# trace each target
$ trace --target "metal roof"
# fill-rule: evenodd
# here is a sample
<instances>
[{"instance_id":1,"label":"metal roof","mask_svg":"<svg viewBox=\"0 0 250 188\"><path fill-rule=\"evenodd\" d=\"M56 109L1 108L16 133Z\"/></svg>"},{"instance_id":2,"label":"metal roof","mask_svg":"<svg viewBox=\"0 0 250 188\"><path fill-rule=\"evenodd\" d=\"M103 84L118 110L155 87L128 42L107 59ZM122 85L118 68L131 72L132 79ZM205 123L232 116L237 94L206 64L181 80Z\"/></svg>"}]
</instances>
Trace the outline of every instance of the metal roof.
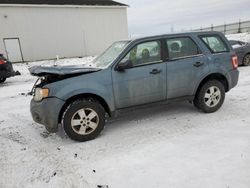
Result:
<instances>
[{"instance_id":1,"label":"metal roof","mask_svg":"<svg viewBox=\"0 0 250 188\"><path fill-rule=\"evenodd\" d=\"M28 5L71 5L88 6L128 6L125 4L110 0L0 0L0 4L9 4Z\"/></svg>"}]
</instances>

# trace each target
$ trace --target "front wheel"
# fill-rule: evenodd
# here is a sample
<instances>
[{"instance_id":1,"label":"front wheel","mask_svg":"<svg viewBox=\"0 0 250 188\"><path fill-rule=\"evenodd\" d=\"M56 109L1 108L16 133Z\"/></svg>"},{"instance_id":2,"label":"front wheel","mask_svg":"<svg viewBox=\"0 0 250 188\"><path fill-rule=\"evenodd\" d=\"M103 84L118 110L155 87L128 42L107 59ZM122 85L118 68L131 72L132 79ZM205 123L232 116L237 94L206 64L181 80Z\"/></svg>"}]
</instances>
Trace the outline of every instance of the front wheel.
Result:
<instances>
[{"instance_id":1,"label":"front wheel","mask_svg":"<svg viewBox=\"0 0 250 188\"><path fill-rule=\"evenodd\" d=\"M0 83L3 83L6 79L7 78L0 78Z\"/></svg>"},{"instance_id":2,"label":"front wheel","mask_svg":"<svg viewBox=\"0 0 250 188\"><path fill-rule=\"evenodd\" d=\"M69 105L69 106L65 111L62 119L62 123L64 130L69 137L74 140L82 142L85 141L91 140L97 137L103 129L104 128L105 120L105 112L103 108L98 102L90 100L78 100Z\"/></svg>"},{"instance_id":3,"label":"front wheel","mask_svg":"<svg viewBox=\"0 0 250 188\"><path fill-rule=\"evenodd\" d=\"M245 66L249 66L250 64L250 54L247 54L243 59L243 65Z\"/></svg>"},{"instance_id":4,"label":"front wheel","mask_svg":"<svg viewBox=\"0 0 250 188\"><path fill-rule=\"evenodd\" d=\"M202 86L198 91L194 100L194 105L199 109L206 113L211 113L217 111L222 105L224 101L225 97L225 90L223 85L220 81L216 80L211 80L202 85L204 86Z\"/></svg>"}]
</instances>

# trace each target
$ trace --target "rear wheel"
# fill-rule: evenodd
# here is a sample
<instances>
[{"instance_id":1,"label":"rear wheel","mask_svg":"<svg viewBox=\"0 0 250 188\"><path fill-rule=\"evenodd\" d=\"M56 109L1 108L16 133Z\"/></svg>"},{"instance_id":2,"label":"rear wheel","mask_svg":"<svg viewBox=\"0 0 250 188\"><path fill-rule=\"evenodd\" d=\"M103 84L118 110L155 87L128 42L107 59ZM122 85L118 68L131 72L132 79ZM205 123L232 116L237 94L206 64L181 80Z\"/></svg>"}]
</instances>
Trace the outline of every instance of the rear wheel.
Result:
<instances>
[{"instance_id":1,"label":"rear wheel","mask_svg":"<svg viewBox=\"0 0 250 188\"><path fill-rule=\"evenodd\" d=\"M78 100L69 105L69 106L65 111L62 119L62 123L64 130L69 137L74 140L82 142L85 141L91 140L97 137L103 129L104 128L105 120L105 112L103 108L98 102L90 100Z\"/></svg>"},{"instance_id":2,"label":"rear wheel","mask_svg":"<svg viewBox=\"0 0 250 188\"><path fill-rule=\"evenodd\" d=\"M0 83L3 83L6 79L7 78L0 78Z\"/></svg>"},{"instance_id":3,"label":"rear wheel","mask_svg":"<svg viewBox=\"0 0 250 188\"><path fill-rule=\"evenodd\" d=\"M206 82L198 91L194 100L194 106L206 113L211 113L217 111L222 105L224 101L225 97L225 90L223 85L220 81L216 80L211 80L207 82Z\"/></svg>"},{"instance_id":4,"label":"rear wheel","mask_svg":"<svg viewBox=\"0 0 250 188\"><path fill-rule=\"evenodd\" d=\"M245 55L245 57L243 59L243 65L245 66L249 66L250 64L250 54L249 54Z\"/></svg>"}]
</instances>

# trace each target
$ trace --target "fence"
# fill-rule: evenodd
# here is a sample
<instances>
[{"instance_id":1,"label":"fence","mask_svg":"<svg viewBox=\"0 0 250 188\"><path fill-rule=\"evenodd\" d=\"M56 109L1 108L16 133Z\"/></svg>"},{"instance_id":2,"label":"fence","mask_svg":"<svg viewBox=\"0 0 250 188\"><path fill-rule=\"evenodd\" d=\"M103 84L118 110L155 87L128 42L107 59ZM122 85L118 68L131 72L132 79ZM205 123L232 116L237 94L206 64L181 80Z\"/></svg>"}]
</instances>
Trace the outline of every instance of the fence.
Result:
<instances>
[{"instance_id":1,"label":"fence","mask_svg":"<svg viewBox=\"0 0 250 188\"><path fill-rule=\"evenodd\" d=\"M250 32L250 20L248 21L241 21L229 24L220 25L216 26L211 25L211 27L202 28L202 27L199 29L195 29L195 31L217 31L221 32L225 34L233 34L237 33Z\"/></svg>"}]
</instances>

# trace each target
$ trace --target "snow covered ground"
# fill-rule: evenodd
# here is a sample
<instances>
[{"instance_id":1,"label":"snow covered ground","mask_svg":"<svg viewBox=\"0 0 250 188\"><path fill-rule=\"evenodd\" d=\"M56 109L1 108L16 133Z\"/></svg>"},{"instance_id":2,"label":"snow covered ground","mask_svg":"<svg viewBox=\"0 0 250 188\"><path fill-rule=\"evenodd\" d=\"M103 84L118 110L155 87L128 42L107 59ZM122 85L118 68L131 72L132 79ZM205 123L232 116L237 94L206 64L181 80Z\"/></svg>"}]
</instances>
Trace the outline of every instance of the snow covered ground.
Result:
<instances>
[{"instance_id":1,"label":"snow covered ground","mask_svg":"<svg viewBox=\"0 0 250 188\"><path fill-rule=\"evenodd\" d=\"M250 42L250 34L248 33L240 33L236 34L230 34L225 36L230 40L239 40L245 42Z\"/></svg>"},{"instance_id":2,"label":"snow covered ground","mask_svg":"<svg viewBox=\"0 0 250 188\"><path fill-rule=\"evenodd\" d=\"M29 104L31 97L26 95L30 90L36 78L29 75L27 68L35 64L55 64L53 61L14 65L15 69L20 71L23 75L9 79L0 87L0 188L7 188L23 187L32 188L57 187L94 188L98 187L121 188L164 188L168 187L181 188L249 188L250 184L250 83L250 67L240 67L240 77L238 86L227 93L225 103L217 113L205 114L196 110L192 105L186 102L179 102L126 113L116 119L109 121L101 135L93 141L82 143L75 142L66 137L62 132L55 134L49 134L42 125L33 122L29 110ZM58 64L76 64L89 62L92 58L59 60Z\"/></svg>"}]
</instances>

